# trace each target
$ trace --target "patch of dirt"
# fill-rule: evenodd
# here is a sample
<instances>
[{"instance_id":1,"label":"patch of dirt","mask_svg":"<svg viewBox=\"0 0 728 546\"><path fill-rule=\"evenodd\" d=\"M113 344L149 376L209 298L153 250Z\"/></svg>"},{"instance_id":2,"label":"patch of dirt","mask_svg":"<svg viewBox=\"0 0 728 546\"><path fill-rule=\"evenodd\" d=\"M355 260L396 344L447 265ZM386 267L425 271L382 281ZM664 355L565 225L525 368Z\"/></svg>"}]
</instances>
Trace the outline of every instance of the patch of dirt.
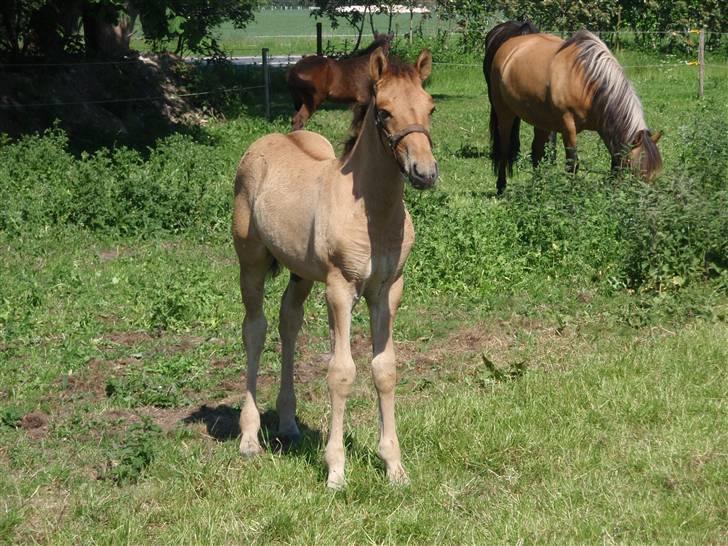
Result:
<instances>
[{"instance_id":1,"label":"patch of dirt","mask_svg":"<svg viewBox=\"0 0 728 546\"><path fill-rule=\"evenodd\" d=\"M39 439L45 437L48 431L48 424L49 420L47 415L41 412L32 412L23 416L20 424L21 428L25 431L28 436L34 439Z\"/></svg>"},{"instance_id":2,"label":"patch of dirt","mask_svg":"<svg viewBox=\"0 0 728 546\"><path fill-rule=\"evenodd\" d=\"M104 340L118 345L131 346L152 341L154 338L148 333L144 331L120 331L118 332L111 332L107 333L102 336Z\"/></svg>"},{"instance_id":3,"label":"patch of dirt","mask_svg":"<svg viewBox=\"0 0 728 546\"><path fill-rule=\"evenodd\" d=\"M103 250L98 253L99 260L103 263L104 262L108 262L116 259L123 253L119 247L116 247L112 249Z\"/></svg>"}]
</instances>

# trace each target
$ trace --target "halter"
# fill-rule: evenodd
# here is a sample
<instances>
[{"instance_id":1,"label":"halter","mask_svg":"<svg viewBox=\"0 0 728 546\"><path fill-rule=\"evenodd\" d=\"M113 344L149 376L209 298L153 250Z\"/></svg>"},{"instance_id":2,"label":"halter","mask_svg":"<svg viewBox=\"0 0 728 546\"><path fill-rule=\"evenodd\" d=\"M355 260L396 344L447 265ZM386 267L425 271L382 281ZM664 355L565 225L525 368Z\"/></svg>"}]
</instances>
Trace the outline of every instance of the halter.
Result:
<instances>
[{"instance_id":1,"label":"halter","mask_svg":"<svg viewBox=\"0 0 728 546\"><path fill-rule=\"evenodd\" d=\"M380 137L387 145L390 149L402 173L406 176L408 175L403 166L395 149L398 144L408 135L414 133L423 133L427 138L432 149L432 140L429 131L423 125L417 124L412 124L407 126L403 129L395 133L390 133L387 129L376 108L376 94L373 94L373 105L375 109L374 117L376 126Z\"/></svg>"}]
</instances>

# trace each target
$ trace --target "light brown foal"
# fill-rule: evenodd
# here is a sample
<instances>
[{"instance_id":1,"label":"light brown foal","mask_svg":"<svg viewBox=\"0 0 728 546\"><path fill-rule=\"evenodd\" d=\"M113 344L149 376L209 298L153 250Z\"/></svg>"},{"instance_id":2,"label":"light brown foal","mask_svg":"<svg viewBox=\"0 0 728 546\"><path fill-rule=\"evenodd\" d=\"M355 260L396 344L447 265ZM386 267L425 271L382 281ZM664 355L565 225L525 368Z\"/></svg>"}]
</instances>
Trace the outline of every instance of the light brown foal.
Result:
<instances>
[{"instance_id":1,"label":"light brown foal","mask_svg":"<svg viewBox=\"0 0 728 546\"><path fill-rule=\"evenodd\" d=\"M429 130L433 101L421 84L431 73L432 55L424 49L413 66L389 60L380 49L370 56L369 70L373 85L372 97L362 113L361 127L353 147L339 160L325 137L306 131L268 135L253 143L241 160L236 174L233 222L233 236L240 267L240 284L245 313L242 330L247 359L247 386L240 421L242 434L240 452L249 457L262 451L259 441L260 417L256 402L256 378L267 327L263 311L264 285L267 274L277 262L291 270L291 277L281 303L279 329L282 345L281 387L277 400L280 435L295 439L301 435L295 420L296 400L293 387L295 342L303 320L303 304L316 280L325 283L332 348L327 379L332 413L325 458L328 468L328 487L343 487L345 459L343 437L345 403L356 374L350 347L350 328L353 306L362 295L367 300L370 316L373 352L372 372L379 399L380 425L379 453L385 464L390 482L407 482L395 428L394 399L396 372L392 327L403 291L403 268L414 239L413 225L403 202L405 175L417 189L433 186L439 171L432 151Z\"/></svg>"}]
</instances>

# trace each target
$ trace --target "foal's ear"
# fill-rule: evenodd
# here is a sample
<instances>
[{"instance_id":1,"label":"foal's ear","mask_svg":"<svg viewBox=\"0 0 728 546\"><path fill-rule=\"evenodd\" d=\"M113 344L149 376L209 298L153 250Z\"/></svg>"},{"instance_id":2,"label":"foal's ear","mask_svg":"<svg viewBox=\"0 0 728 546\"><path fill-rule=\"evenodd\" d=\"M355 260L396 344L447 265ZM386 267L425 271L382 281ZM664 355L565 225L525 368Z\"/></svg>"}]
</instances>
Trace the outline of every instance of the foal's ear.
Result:
<instances>
[{"instance_id":1,"label":"foal's ear","mask_svg":"<svg viewBox=\"0 0 728 546\"><path fill-rule=\"evenodd\" d=\"M432 70L432 56L431 52L427 49L423 49L420 54L415 64L415 67L418 72L420 76L421 81L425 81L430 75Z\"/></svg>"},{"instance_id":2,"label":"foal's ear","mask_svg":"<svg viewBox=\"0 0 728 546\"><path fill-rule=\"evenodd\" d=\"M373 82L379 81L386 70L388 65L388 61L386 56L381 47L379 47L370 55L369 66L370 77Z\"/></svg>"},{"instance_id":3,"label":"foal's ear","mask_svg":"<svg viewBox=\"0 0 728 546\"><path fill-rule=\"evenodd\" d=\"M656 145L661 138L663 134L662 131L658 131L658 132L652 135L651 134L651 139L655 145Z\"/></svg>"}]
</instances>

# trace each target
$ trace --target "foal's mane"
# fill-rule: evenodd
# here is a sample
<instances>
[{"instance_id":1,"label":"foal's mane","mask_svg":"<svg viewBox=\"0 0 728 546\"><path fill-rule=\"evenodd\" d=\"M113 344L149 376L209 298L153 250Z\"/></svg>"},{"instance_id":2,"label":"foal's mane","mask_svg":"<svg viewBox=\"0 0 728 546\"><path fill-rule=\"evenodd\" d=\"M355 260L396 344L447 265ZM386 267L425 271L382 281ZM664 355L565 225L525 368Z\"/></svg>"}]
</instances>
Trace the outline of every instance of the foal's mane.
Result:
<instances>
[{"instance_id":1,"label":"foal's mane","mask_svg":"<svg viewBox=\"0 0 728 546\"><path fill-rule=\"evenodd\" d=\"M641 103L621 66L606 46L596 35L581 29L559 47L559 52L572 45L577 49L576 62L582 69L587 91L593 94L592 103L597 112L601 113L600 127L599 131L612 154L621 154L625 147L634 144L640 132L645 131L649 137Z\"/></svg>"},{"instance_id":2,"label":"foal's mane","mask_svg":"<svg viewBox=\"0 0 728 546\"><path fill-rule=\"evenodd\" d=\"M375 97L373 88L369 95L369 100L364 103L356 103L352 108L353 115L348 137L344 144L344 152L342 156L342 160L347 159L360 135L364 120L368 109ZM413 65L407 63L396 57L389 57L386 75L397 78L406 77L420 79L417 71Z\"/></svg>"}]
</instances>

